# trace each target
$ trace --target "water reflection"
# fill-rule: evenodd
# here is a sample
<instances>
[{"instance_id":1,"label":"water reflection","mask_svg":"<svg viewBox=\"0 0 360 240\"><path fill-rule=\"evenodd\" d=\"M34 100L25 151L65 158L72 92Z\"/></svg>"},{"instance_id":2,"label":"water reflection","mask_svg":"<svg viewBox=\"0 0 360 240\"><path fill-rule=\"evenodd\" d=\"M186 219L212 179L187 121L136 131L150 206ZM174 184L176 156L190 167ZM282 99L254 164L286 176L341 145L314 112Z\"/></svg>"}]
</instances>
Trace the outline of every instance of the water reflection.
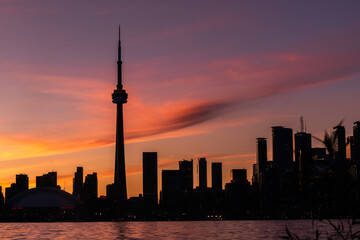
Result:
<instances>
[{"instance_id":1,"label":"water reflection","mask_svg":"<svg viewBox=\"0 0 360 240\"><path fill-rule=\"evenodd\" d=\"M78 223L0 223L0 239L99 239L103 240L122 239L154 239L158 240L165 239L278 239L286 235L285 226L288 226L292 233L298 234L301 239L315 238L315 231L317 227L323 234L321 239L326 239L326 232L332 232L332 228L327 223L316 222L313 228L311 220L290 220L288 221L204 221L182 222L100 222Z\"/></svg>"}]
</instances>

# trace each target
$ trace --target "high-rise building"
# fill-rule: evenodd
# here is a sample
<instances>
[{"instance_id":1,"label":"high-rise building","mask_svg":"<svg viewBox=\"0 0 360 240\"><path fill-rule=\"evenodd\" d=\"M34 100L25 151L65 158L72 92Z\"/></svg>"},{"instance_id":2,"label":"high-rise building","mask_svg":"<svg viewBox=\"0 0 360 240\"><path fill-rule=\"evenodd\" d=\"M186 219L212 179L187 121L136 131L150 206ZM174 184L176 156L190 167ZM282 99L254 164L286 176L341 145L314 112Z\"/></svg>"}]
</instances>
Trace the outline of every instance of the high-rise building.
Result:
<instances>
[{"instance_id":1,"label":"high-rise building","mask_svg":"<svg viewBox=\"0 0 360 240\"><path fill-rule=\"evenodd\" d=\"M311 157L312 139L311 134L304 132L299 132L294 135L295 142L295 162L299 162L299 164L301 160L301 156L305 154L305 155L309 154Z\"/></svg>"},{"instance_id":2,"label":"high-rise building","mask_svg":"<svg viewBox=\"0 0 360 240\"><path fill-rule=\"evenodd\" d=\"M220 162L213 162L212 165L212 187L213 191L217 192L221 192L222 190L222 163Z\"/></svg>"},{"instance_id":3,"label":"high-rise building","mask_svg":"<svg viewBox=\"0 0 360 240\"><path fill-rule=\"evenodd\" d=\"M109 197L117 202L122 206L125 206L127 198L126 180L125 165L124 140L123 117L123 104L127 103L127 99L128 95L123 88L122 81L122 71L121 50L120 31L120 27L119 29L118 54L117 68L118 74L118 79L117 87L112 95L112 102L117 105L117 111L116 134L116 138L115 161L115 165L114 184L107 186L107 193Z\"/></svg>"},{"instance_id":4,"label":"high-rise building","mask_svg":"<svg viewBox=\"0 0 360 240\"><path fill-rule=\"evenodd\" d=\"M57 185L57 172L49 172L46 174L41 175L43 176L37 176L36 179L36 187L50 187L59 188L61 187Z\"/></svg>"},{"instance_id":5,"label":"high-rise building","mask_svg":"<svg viewBox=\"0 0 360 240\"><path fill-rule=\"evenodd\" d=\"M184 187L184 179L183 174L179 171L181 170L163 170L162 173L162 181L161 202L162 206L166 209L172 211L178 211L180 207L182 204L181 198L183 193Z\"/></svg>"},{"instance_id":6,"label":"high-rise building","mask_svg":"<svg viewBox=\"0 0 360 240\"><path fill-rule=\"evenodd\" d=\"M357 175L357 179L360 179L360 121L355 121L353 127L353 141L354 146L352 160L356 163Z\"/></svg>"},{"instance_id":7,"label":"high-rise building","mask_svg":"<svg viewBox=\"0 0 360 240\"><path fill-rule=\"evenodd\" d=\"M346 193L345 188L347 182L345 178L346 162L346 140L345 127L340 124L333 128L333 137L334 135L333 144L333 161L334 165L333 166L335 182L334 185L334 210L337 214L341 215L344 211L345 203L345 198L343 197Z\"/></svg>"},{"instance_id":8,"label":"high-rise building","mask_svg":"<svg viewBox=\"0 0 360 240\"><path fill-rule=\"evenodd\" d=\"M292 129L279 126L275 127L272 127L273 155L273 164L275 176L274 183L274 195L281 198L291 195L294 190L296 190L296 181L292 178L296 177L291 173L293 169L294 165L293 158L293 138Z\"/></svg>"},{"instance_id":9,"label":"high-rise building","mask_svg":"<svg viewBox=\"0 0 360 240\"><path fill-rule=\"evenodd\" d=\"M247 181L247 170L245 169L232 169L230 174L230 178L231 182L238 181Z\"/></svg>"},{"instance_id":10,"label":"high-rise building","mask_svg":"<svg viewBox=\"0 0 360 240\"><path fill-rule=\"evenodd\" d=\"M4 203L5 199L3 194L2 191L2 186L0 186L0 212L2 210Z\"/></svg>"},{"instance_id":11,"label":"high-rise building","mask_svg":"<svg viewBox=\"0 0 360 240\"><path fill-rule=\"evenodd\" d=\"M73 195L79 198L79 199L83 199L83 192L84 188L83 179L83 167L77 167L77 171L74 173L73 184Z\"/></svg>"},{"instance_id":12,"label":"high-rise building","mask_svg":"<svg viewBox=\"0 0 360 240\"><path fill-rule=\"evenodd\" d=\"M356 121L358 122L354 122L353 130L354 144L354 155L353 159L357 164L358 167L360 164L360 121Z\"/></svg>"},{"instance_id":13,"label":"high-rise building","mask_svg":"<svg viewBox=\"0 0 360 240\"><path fill-rule=\"evenodd\" d=\"M148 206L153 206L157 205L158 201L158 186L157 165L157 152L143 152L143 194L144 200Z\"/></svg>"},{"instance_id":14,"label":"high-rise building","mask_svg":"<svg viewBox=\"0 0 360 240\"><path fill-rule=\"evenodd\" d=\"M20 193L28 190L29 182L28 176L25 174L17 174L16 177L16 183L12 183L10 187L5 188L5 201L7 201L13 197L14 196Z\"/></svg>"},{"instance_id":15,"label":"high-rise building","mask_svg":"<svg viewBox=\"0 0 360 240\"><path fill-rule=\"evenodd\" d=\"M256 141L257 146L256 153L256 172L257 182L261 181L260 180L260 174L265 171L267 163L267 142L266 138L257 138Z\"/></svg>"},{"instance_id":16,"label":"high-rise building","mask_svg":"<svg viewBox=\"0 0 360 240\"><path fill-rule=\"evenodd\" d=\"M193 190L193 160L181 160L183 161L179 161L179 169L182 174L184 178L184 185L185 191L189 192Z\"/></svg>"},{"instance_id":17,"label":"high-rise building","mask_svg":"<svg viewBox=\"0 0 360 240\"><path fill-rule=\"evenodd\" d=\"M27 191L29 188L29 179L27 175L25 174L19 174L17 175L16 176L16 189L17 193L24 192L22 191Z\"/></svg>"},{"instance_id":18,"label":"high-rise building","mask_svg":"<svg viewBox=\"0 0 360 240\"><path fill-rule=\"evenodd\" d=\"M344 166L346 162L346 137L345 130L344 126L338 125L333 128L334 130L334 136L335 136L333 148L334 150L334 156L335 164L339 166Z\"/></svg>"},{"instance_id":19,"label":"high-rise building","mask_svg":"<svg viewBox=\"0 0 360 240\"><path fill-rule=\"evenodd\" d=\"M231 172L231 182L225 185L226 203L226 208L228 208L229 215L238 217L242 216L246 216L248 210L251 209L251 205L254 201L251 196L250 191L251 193L251 187L249 182L247 179L247 169L232 169Z\"/></svg>"},{"instance_id":20,"label":"high-rise building","mask_svg":"<svg viewBox=\"0 0 360 240\"><path fill-rule=\"evenodd\" d=\"M17 194L16 184L14 183L13 182L10 186L10 187L5 188L5 202L6 202Z\"/></svg>"},{"instance_id":21,"label":"high-rise building","mask_svg":"<svg viewBox=\"0 0 360 240\"><path fill-rule=\"evenodd\" d=\"M279 174L282 175L292 169L293 165L293 140L292 129L279 126L275 126L277 127L272 127L273 153L273 161L274 167Z\"/></svg>"},{"instance_id":22,"label":"high-rise building","mask_svg":"<svg viewBox=\"0 0 360 240\"><path fill-rule=\"evenodd\" d=\"M89 174L85 177L84 188L84 199L87 200L93 200L97 199L98 191L98 184L97 173L95 172L91 174Z\"/></svg>"},{"instance_id":23,"label":"high-rise building","mask_svg":"<svg viewBox=\"0 0 360 240\"><path fill-rule=\"evenodd\" d=\"M294 135L295 145L295 164L298 175L297 174L299 190L303 192L306 188L307 182L310 177L313 168L312 161L313 163L312 154L312 147L311 134L304 132L299 132Z\"/></svg>"},{"instance_id":24,"label":"high-rise building","mask_svg":"<svg viewBox=\"0 0 360 240\"><path fill-rule=\"evenodd\" d=\"M222 205L224 204L223 199L222 178L222 163L220 162L213 162L211 168L212 190L211 188L212 196L212 210L218 212L223 207ZM205 207L206 205L206 198L203 204Z\"/></svg>"},{"instance_id":25,"label":"high-rise building","mask_svg":"<svg viewBox=\"0 0 360 240\"><path fill-rule=\"evenodd\" d=\"M199 169L199 187L203 189L207 188L207 163L206 158L200 158L198 159Z\"/></svg>"}]
</instances>

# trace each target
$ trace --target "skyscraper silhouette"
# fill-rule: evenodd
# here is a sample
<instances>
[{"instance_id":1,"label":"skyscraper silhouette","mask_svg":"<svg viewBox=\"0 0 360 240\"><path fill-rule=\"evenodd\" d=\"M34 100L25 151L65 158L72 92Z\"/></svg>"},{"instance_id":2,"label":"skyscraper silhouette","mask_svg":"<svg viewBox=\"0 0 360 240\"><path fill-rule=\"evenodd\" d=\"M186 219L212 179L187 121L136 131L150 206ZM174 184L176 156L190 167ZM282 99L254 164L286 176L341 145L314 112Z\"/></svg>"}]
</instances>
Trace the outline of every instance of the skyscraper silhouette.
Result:
<instances>
[{"instance_id":1,"label":"skyscraper silhouette","mask_svg":"<svg viewBox=\"0 0 360 240\"><path fill-rule=\"evenodd\" d=\"M83 190L84 186L83 181L83 167L77 167L77 170L74 175L73 182L73 195L81 199L83 198Z\"/></svg>"},{"instance_id":2,"label":"skyscraper silhouette","mask_svg":"<svg viewBox=\"0 0 360 240\"><path fill-rule=\"evenodd\" d=\"M89 174L85 177L84 188L84 199L87 201L96 199L98 194L98 183L97 174L95 171L93 174Z\"/></svg>"},{"instance_id":3,"label":"skyscraper silhouette","mask_svg":"<svg viewBox=\"0 0 360 240\"><path fill-rule=\"evenodd\" d=\"M251 186L247 178L247 169L232 169L230 174L230 178L231 182L226 184L225 187L226 197L227 201L226 206L229 210L229 215L238 216L245 216L247 211L250 209L249 206L253 201L249 196L251 190Z\"/></svg>"},{"instance_id":4,"label":"skyscraper silhouette","mask_svg":"<svg viewBox=\"0 0 360 240\"><path fill-rule=\"evenodd\" d=\"M179 161L179 169L182 174L183 174L184 180L184 185L185 191L190 192L193 190L193 160L181 160L183 161Z\"/></svg>"},{"instance_id":5,"label":"skyscraper silhouette","mask_svg":"<svg viewBox=\"0 0 360 240\"><path fill-rule=\"evenodd\" d=\"M145 203L148 206L156 206L158 202L158 185L157 164L157 152L143 152L143 195Z\"/></svg>"},{"instance_id":6,"label":"skyscraper silhouette","mask_svg":"<svg viewBox=\"0 0 360 240\"><path fill-rule=\"evenodd\" d=\"M57 173L56 171L54 172L49 172L46 174L41 175L43 176L36 176L36 187L50 187L59 188L60 190L60 186L57 185Z\"/></svg>"},{"instance_id":7,"label":"skyscraper silhouette","mask_svg":"<svg viewBox=\"0 0 360 240\"><path fill-rule=\"evenodd\" d=\"M17 193L24 192L22 191L27 191L29 188L29 180L28 175L24 174L17 174L16 177L16 185Z\"/></svg>"},{"instance_id":8,"label":"skyscraper silhouette","mask_svg":"<svg viewBox=\"0 0 360 240\"><path fill-rule=\"evenodd\" d=\"M281 175L287 172L292 169L293 165L293 142L292 129L279 126L275 126L277 127L272 127L273 152L273 160L274 166L277 170L280 175Z\"/></svg>"},{"instance_id":9,"label":"skyscraper silhouette","mask_svg":"<svg viewBox=\"0 0 360 240\"><path fill-rule=\"evenodd\" d=\"M360 172L360 121L356 121L358 122L354 122L353 130L353 134L354 140L353 138L354 144L354 148L353 153L354 157L353 155L352 157L356 164L357 168L357 175L359 180Z\"/></svg>"},{"instance_id":10,"label":"skyscraper silhouette","mask_svg":"<svg viewBox=\"0 0 360 240\"><path fill-rule=\"evenodd\" d=\"M116 134L116 142L115 159L115 163L114 184L107 187L107 194L113 199L121 204L125 204L127 199L126 179L125 168L124 140L123 117L123 104L127 103L127 92L123 89L122 80L122 70L121 51L120 30L120 26L119 28L118 54L117 68L118 72L118 80L117 87L112 95L112 102L117 105L117 111Z\"/></svg>"},{"instance_id":11,"label":"skyscraper silhouette","mask_svg":"<svg viewBox=\"0 0 360 240\"><path fill-rule=\"evenodd\" d=\"M213 192L220 193L222 190L222 163L220 162L213 162L212 165L212 184L212 188Z\"/></svg>"},{"instance_id":12,"label":"skyscraper silhouette","mask_svg":"<svg viewBox=\"0 0 360 240\"><path fill-rule=\"evenodd\" d=\"M6 202L17 194L16 188L16 184L14 183L13 182L10 186L10 187L5 188L5 202Z\"/></svg>"},{"instance_id":13,"label":"skyscraper silhouette","mask_svg":"<svg viewBox=\"0 0 360 240\"><path fill-rule=\"evenodd\" d=\"M260 180L261 172L262 174L265 170L267 165L267 139L265 138L257 138L256 141L257 148L256 151L256 170L257 182L261 181Z\"/></svg>"},{"instance_id":14,"label":"skyscraper silhouette","mask_svg":"<svg viewBox=\"0 0 360 240\"><path fill-rule=\"evenodd\" d=\"M199 186L202 190L203 189L207 188L207 163L206 158L200 158L198 159L199 167Z\"/></svg>"},{"instance_id":15,"label":"skyscraper silhouette","mask_svg":"<svg viewBox=\"0 0 360 240\"><path fill-rule=\"evenodd\" d=\"M346 159L346 137L345 130L344 126L338 125L333 128L334 135L335 137L334 141L335 141L333 146L334 150L334 154L335 164L339 166L341 166L345 165Z\"/></svg>"},{"instance_id":16,"label":"skyscraper silhouette","mask_svg":"<svg viewBox=\"0 0 360 240\"><path fill-rule=\"evenodd\" d=\"M307 184L312 173L313 164L312 157L312 151L311 153L312 145L312 140L311 135L312 134L301 131L302 132L299 132L294 135L295 145L295 161L296 171L298 175L298 183L299 187L298 190L302 191L300 192L305 192L307 187Z\"/></svg>"},{"instance_id":17,"label":"skyscraper silhouette","mask_svg":"<svg viewBox=\"0 0 360 240\"><path fill-rule=\"evenodd\" d=\"M290 178L295 177L291 173L293 169L293 140L292 129L279 126L275 127L272 127L273 155L273 163L274 169L276 176L275 182L276 188L277 193L275 193L278 197L282 197L287 196L293 191L295 187L292 183L295 182Z\"/></svg>"},{"instance_id":18,"label":"skyscraper silhouette","mask_svg":"<svg viewBox=\"0 0 360 240\"><path fill-rule=\"evenodd\" d=\"M247 181L247 170L245 169L232 169L230 174L230 178L231 182L238 181Z\"/></svg>"},{"instance_id":19,"label":"skyscraper silhouette","mask_svg":"<svg viewBox=\"0 0 360 240\"><path fill-rule=\"evenodd\" d=\"M2 210L4 204L4 200L5 200L4 196L2 192L2 186L0 186L0 210Z\"/></svg>"},{"instance_id":20,"label":"skyscraper silhouette","mask_svg":"<svg viewBox=\"0 0 360 240\"><path fill-rule=\"evenodd\" d=\"M162 170L162 184L161 201L160 201L162 206L167 210L169 215L175 214L176 213L181 210L183 202L182 201L182 196L184 188L184 180L183 175L180 170Z\"/></svg>"}]
</instances>

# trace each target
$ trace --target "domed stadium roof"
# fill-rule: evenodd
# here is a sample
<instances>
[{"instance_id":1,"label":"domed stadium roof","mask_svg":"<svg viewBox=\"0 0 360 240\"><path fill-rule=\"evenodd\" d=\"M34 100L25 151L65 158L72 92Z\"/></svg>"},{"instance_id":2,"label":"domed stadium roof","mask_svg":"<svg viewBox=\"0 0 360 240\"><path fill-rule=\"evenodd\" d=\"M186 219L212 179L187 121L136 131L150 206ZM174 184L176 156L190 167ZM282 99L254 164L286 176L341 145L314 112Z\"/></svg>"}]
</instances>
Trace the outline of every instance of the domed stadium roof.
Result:
<instances>
[{"instance_id":1,"label":"domed stadium roof","mask_svg":"<svg viewBox=\"0 0 360 240\"><path fill-rule=\"evenodd\" d=\"M13 208L40 208L45 207L43 208L72 207L76 207L83 203L77 198L70 194L66 192L56 188L44 187L34 188L18 194L16 195L8 201L6 203L7 206Z\"/></svg>"}]
</instances>

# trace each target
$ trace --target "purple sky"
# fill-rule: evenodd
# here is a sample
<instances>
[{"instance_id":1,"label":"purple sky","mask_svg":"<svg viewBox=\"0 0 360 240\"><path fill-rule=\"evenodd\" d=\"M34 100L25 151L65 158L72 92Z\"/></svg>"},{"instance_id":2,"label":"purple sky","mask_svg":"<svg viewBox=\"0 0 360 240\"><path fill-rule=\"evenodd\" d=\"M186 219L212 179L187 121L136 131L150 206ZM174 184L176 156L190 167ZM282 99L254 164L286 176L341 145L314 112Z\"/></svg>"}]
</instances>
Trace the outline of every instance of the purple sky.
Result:
<instances>
[{"instance_id":1,"label":"purple sky","mask_svg":"<svg viewBox=\"0 0 360 240\"><path fill-rule=\"evenodd\" d=\"M299 117L304 115L308 131L319 137L323 136L324 129L330 129L343 119L347 134L351 135L352 123L360 119L360 112L357 108L360 98L360 1L134 1L36 1L0 0L0 185L4 187L15 181L15 174L24 173L29 175L32 187L36 176L57 169L61 186L71 193L73 172L81 165L86 173L99 172L99 194L105 194L105 185L112 182L114 161L115 106L111 101L111 94L116 84L117 27L121 23L123 59L123 83L129 94L129 101L124 108L125 123L127 180L129 196L134 196L142 192L142 151L159 151L159 178L161 169L176 169L179 160L194 158L196 171L197 157L206 156L210 162L223 161L223 183L229 182L229 171L234 168L248 168L248 178L252 173L251 167L255 160L255 138L268 137L269 156L271 160L271 126L282 125L299 130Z\"/></svg>"}]
</instances>

